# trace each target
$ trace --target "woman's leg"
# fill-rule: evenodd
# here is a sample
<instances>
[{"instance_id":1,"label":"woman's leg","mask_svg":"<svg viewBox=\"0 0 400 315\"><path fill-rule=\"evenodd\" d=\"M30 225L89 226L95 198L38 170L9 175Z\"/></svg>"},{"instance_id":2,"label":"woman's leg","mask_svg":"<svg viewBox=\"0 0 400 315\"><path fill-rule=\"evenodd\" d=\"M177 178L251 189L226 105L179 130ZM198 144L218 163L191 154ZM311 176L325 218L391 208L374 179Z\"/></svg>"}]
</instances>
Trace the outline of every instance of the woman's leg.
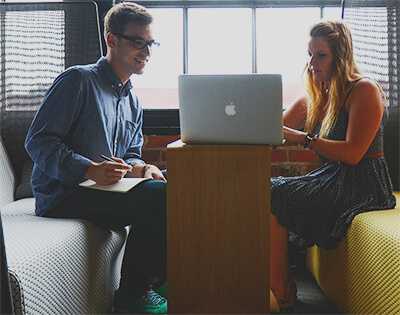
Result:
<instances>
[{"instance_id":1,"label":"woman's leg","mask_svg":"<svg viewBox=\"0 0 400 315\"><path fill-rule=\"evenodd\" d=\"M270 220L270 287L273 292L279 303L287 300L288 288L288 283L289 279L288 274L288 232L286 228L279 224L275 216L271 213Z\"/></svg>"}]
</instances>

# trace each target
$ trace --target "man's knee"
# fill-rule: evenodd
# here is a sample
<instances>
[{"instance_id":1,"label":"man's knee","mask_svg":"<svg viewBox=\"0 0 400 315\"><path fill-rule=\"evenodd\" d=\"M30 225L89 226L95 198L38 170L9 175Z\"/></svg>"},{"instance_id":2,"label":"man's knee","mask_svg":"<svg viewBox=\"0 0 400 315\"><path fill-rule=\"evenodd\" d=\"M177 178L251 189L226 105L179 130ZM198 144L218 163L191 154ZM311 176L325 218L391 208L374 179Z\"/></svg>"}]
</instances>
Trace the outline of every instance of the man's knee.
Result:
<instances>
[{"instance_id":1,"label":"man's knee","mask_svg":"<svg viewBox=\"0 0 400 315\"><path fill-rule=\"evenodd\" d=\"M149 180L142 183L140 189L136 193L140 194L140 200L142 200L143 204L142 206L149 207L159 212L166 212L166 204L167 186L166 182L159 180Z\"/></svg>"},{"instance_id":2,"label":"man's knee","mask_svg":"<svg viewBox=\"0 0 400 315\"><path fill-rule=\"evenodd\" d=\"M154 197L158 196L161 199L166 199L166 197L167 183L163 181L159 180L148 180L143 183L143 189L145 193L150 195Z\"/></svg>"}]
</instances>

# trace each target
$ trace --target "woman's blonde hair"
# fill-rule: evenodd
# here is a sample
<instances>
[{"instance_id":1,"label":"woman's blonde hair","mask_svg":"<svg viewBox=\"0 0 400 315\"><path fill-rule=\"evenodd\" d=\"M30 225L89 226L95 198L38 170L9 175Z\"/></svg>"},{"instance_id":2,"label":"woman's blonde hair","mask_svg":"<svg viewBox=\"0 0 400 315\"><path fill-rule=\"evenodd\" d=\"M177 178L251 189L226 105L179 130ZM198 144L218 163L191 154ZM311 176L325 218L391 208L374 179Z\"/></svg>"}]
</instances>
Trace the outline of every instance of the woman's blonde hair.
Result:
<instances>
[{"instance_id":1,"label":"woman's blonde hair","mask_svg":"<svg viewBox=\"0 0 400 315\"><path fill-rule=\"evenodd\" d=\"M319 37L327 41L333 57L332 66L332 70L329 87L328 98L324 97L326 87L315 81L308 64L305 70L305 79L306 87L309 97L308 111L305 126L306 132L312 132L318 123L322 113L324 103L327 99L327 107L325 116L322 121L319 135L322 137L327 136L337 120L341 107L344 106L345 98L351 86L351 82L355 81L361 77L360 71L354 61L352 39L350 31L346 25L341 22L335 21L324 21L318 23L311 28L310 35L313 38Z\"/></svg>"}]
</instances>

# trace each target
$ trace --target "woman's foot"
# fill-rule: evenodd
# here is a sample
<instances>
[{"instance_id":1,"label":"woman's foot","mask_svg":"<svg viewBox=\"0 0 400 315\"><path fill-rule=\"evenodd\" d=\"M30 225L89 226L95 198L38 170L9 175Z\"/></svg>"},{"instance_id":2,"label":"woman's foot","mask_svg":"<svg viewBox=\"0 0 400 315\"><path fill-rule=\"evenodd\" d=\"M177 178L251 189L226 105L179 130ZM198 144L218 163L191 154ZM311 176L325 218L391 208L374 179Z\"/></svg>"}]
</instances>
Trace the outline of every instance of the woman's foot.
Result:
<instances>
[{"instance_id":1,"label":"woman's foot","mask_svg":"<svg viewBox=\"0 0 400 315\"><path fill-rule=\"evenodd\" d=\"M280 307L278 302L272 290L270 288L270 294L269 292L270 298L270 313L279 313L280 311Z\"/></svg>"},{"instance_id":2,"label":"woman's foot","mask_svg":"<svg viewBox=\"0 0 400 315\"><path fill-rule=\"evenodd\" d=\"M294 279L290 279L288 282L287 286L283 295L282 296L276 295L272 289L270 289L270 312L272 313L276 313L287 310L293 307L296 301L297 297L297 287L295 282Z\"/></svg>"}]
</instances>

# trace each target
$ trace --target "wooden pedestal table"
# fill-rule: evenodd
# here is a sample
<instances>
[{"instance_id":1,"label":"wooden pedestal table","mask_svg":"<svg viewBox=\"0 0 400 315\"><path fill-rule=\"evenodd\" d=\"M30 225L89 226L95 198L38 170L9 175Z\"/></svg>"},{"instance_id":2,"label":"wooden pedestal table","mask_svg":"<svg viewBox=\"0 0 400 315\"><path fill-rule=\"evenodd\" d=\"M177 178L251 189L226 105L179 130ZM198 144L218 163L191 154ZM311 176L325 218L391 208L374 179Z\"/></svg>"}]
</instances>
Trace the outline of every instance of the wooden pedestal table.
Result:
<instances>
[{"instance_id":1,"label":"wooden pedestal table","mask_svg":"<svg viewBox=\"0 0 400 315\"><path fill-rule=\"evenodd\" d=\"M168 188L167 259L168 301L169 313L265 313L269 311L269 224L270 202L270 160L271 150L269 146L261 145L187 145L178 140L167 147Z\"/></svg>"}]
</instances>

